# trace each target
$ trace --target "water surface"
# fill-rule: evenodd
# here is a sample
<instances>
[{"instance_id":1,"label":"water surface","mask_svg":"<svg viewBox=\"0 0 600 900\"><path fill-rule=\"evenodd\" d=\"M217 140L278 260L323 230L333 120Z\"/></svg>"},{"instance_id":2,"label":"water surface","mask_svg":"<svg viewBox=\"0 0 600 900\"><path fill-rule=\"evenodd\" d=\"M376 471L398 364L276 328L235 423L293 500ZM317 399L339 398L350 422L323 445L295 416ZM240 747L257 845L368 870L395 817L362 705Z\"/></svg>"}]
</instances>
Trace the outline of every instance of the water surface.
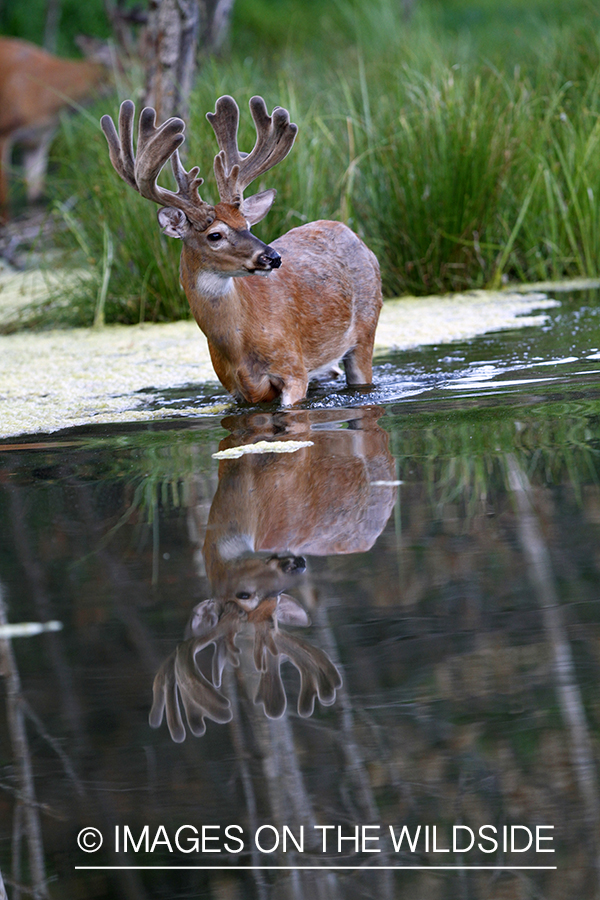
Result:
<instances>
[{"instance_id":1,"label":"water surface","mask_svg":"<svg viewBox=\"0 0 600 900\"><path fill-rule=\"evenodd\" d=\"M376 365L377 389L367 394L321 384L301 410L237 409L224 417L78 429L0 442L0 571L6 623L60 621L63 630L0 641L5 694L0 731L0 865L9 897L18 896L18 883L52 898L415 898L421 900L598 897L600 821L598 790L600 623L600 323L596 296L572 295L551 311L545 325L392 356ZM218 461L216 450L265 440L312 442L291 454L255 454ZM79 848L77 838L88 827L99 829L104 845L95 853ZM157 395L156 404L187 405L185 389Z\"/></svg>"}]
</instances>

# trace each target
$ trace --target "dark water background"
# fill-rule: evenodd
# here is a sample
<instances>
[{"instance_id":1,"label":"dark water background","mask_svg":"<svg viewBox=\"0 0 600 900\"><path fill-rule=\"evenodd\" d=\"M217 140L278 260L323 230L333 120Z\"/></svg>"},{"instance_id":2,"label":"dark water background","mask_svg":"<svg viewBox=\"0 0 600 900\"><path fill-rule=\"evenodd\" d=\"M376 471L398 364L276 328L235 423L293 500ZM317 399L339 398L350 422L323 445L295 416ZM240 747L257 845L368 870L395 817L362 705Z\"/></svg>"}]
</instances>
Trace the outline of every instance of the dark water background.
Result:
<instances>
[{"instance_id":1,"label":"dark water background","mask_svg":"<svg viewBox=\"0 0 600 900\"><path fill-rule=\"evenodd\" d=\"M0 441L0 577L6 622L59 620L62 631L0 641L4 688L0 726L0 864L8 895L58 898L215 898L414 898L428 900L595 898L599 894L600 806L597 778L600 718L600 324L597 296L565 296L544 327L492 334L470 342L399 354L377 364L377 391L362 395L332 385L317 387L302 410L237 410L228 416L130 427L86 429ZM478 828L519 829L517 847L539 826L555 852L515 851L482 852ZM211 455L222 446L290 439L314 442L296 453L255 455L220 462ZM194 607L209 598L208 644L184 631ZM166 697L174 741L165 722L149 727L153 680L160 669L158 699ZM79 850L76 836L88 825L100 829L105 845L95 854ZM452 850L453 825L471 827L477 842L467 853ZM193 830L177 832L211 826L204 851L186 853ZM189 699L191 722L175 712L175 680ZM379 839L356 854L352 840L356 826ZM389 827L420 838L395 852ZM139 848L115 851L115 827L122 843L126 825ZM156 400L189 406L193 388ZM317 826L332 825L325 854ZM260 854L252 839L260 827L264 849L280 848ZM310 626L291 601L273 601L288 595L310 615ZM210 666L213 652L223 667L221 680ZM292 843L304 830L303 852Z\"/></svg>"}]
</instances>

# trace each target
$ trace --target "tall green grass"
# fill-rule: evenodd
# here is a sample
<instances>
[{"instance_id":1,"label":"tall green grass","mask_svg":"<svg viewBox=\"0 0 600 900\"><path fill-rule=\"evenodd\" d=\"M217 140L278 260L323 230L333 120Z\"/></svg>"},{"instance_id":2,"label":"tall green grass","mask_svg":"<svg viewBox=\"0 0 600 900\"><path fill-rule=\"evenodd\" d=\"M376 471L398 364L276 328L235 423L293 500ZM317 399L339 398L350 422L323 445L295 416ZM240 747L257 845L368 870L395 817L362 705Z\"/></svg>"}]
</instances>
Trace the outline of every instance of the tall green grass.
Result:
<instances>
[{"instance_id":1,"label":"tall green grass","mask_svg":"<svg viewBox=\"0 0 600 900\"><path fill-rule=\"evenodd\" d=\"M205 61L192 100L185 150L188 165L198 164L205 179L203 197L216 201L211 167L217 143L204 115L222 92L234 94L241 107L240 147L250 150L254 136L246 101L261 92L269 106L286 105L301 131L290 156L252 188L276 187L279 193L273 210L255 231L267 242L289 228L317 218L340 218L362 235L380 258L386 296L464 289L507 282L598 275L600 254L600 123L600 25L593 17L586 29L579 4L564 21L545 21L538 4L526 20L530 40L509 43L512 25L494 43L485 23L478 26L487 37L478 42L478 28L440 27L434 3L418 5L410 21L393 0L371 0L358 5L340 0L324 4L320 19L317 4L309 3L314 34L291 0L280 0L273 6L296 11L285 25L271 21L262 40L257 23L239 43L239 53L224 61ZM154 205L138 197L112 170L97 120L102 112L117 113L118 101L106 100L90 116L67 119L53 150L57 168L51 185L55 214L65 227L63 244L73 263L83 264L92 273L64 303L64 298L43 310L38 320L71 322L163 320L187 315L187 304L178 284L179 244L159 234ZM328 58L323 62L323 16L336 27ZM259 0L240 0L245 5L261 12ZM298 20L297 46L288 30ZM459 1L450 4L460 20Z\"/></svg>"}]
</instances>

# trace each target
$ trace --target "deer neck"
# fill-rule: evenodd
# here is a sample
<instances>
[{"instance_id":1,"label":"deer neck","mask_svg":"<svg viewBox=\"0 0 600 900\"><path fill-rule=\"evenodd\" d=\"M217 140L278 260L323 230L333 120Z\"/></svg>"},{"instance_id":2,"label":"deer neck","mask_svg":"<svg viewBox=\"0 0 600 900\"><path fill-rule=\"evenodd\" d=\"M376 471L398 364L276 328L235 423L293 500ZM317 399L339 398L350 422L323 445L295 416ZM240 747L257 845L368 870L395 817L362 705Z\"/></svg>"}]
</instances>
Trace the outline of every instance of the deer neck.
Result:
<instances>
[{"instance_id":1,"label":"deer neck","mask_svg":"<svg viewBox=\"0 0 600 900\"><path fill-rule=\"evenodd\" d=\"M189 301L194 316L199 322L199 315L209 321L214 317L222 318L224 312L234 312L239 305L239 298L235 278L225 273L220 273L208 267L199 256L184 245L181 258L180 275L181 284Z\"/></svg>"},{"instance_id":2,"label":"deer neck","mask_svg":"<svg viewBox=\"0 0 600 900\"><path fill-rule=\"evenodd\" d=\"M197 265L197 260L190 260L184 252L181 263L181 283L188 300L193 317L208 339L210 344L229 360L232 355L237 358L241 353L247 328L246 322L247 316L240 284L244 279L225 275Z\"/></svg>"},{"instance_id":3,"label":"deer neck","mask_svg":"<svg viewBox=\"0 0 600 900\"><path fill-rule=\"evenodd\" d=\"M211 304L234 304L237 298L237 294L233 277L220 273L203 270L196 275L195 284L196 290L204 302Z\"/></svg>"}]
</instances>

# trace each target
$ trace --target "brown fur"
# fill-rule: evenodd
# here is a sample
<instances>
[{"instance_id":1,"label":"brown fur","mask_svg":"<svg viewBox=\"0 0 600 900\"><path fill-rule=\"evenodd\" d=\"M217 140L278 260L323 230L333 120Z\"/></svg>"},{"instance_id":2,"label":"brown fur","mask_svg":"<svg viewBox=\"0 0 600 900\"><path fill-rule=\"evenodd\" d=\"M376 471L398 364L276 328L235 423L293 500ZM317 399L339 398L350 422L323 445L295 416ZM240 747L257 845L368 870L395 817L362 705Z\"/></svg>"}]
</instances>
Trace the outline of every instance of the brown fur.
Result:
<instances>
[{"instance_id":1,"label":"brown fur","mask_svg":"<svg viewBox=\"0 0 600 900\"><path fill-rule=\"evenodd\" d=\"M343 359L348 385L371 384L373 343L382 302L381 281L377 259L358 236L340 222L318 221L291 230L268 246L250 233L250 226L264 219L276 195L272 188L244 199L244 188L283 159L291 149L297 130L287 111L277 106L269 117L263 98L254 97L249 101L258 137L250 154L240 153L237 146L238 106L228 95L217 99L216 112L208 114L220 148L213 164L221 202L213 207L197 194L201 181L197 167L184 171L177 151L183 139L184 121L173 118L156 129L154 109L141 111L136 162L132 150L133 102L123 102L119 117L119 136L109 115L101 119L114 168L125 181L149 199L162 205L157 217L165 235L183 240L180 271L181 281L195 319L207 338L211 357L218 378L233 395L250 403L269 402L281 395L282 405L292 405L305 398L309 380L333 369ZM157 174L170 157L179 189L176 194L157 186Z\"/></svg>"},{"instance_id":2,"label":"brown fur","mask_svg":"<svg viewBox=\"0 0 600 900\"><path fill-rule=\"evenodd\" d=\"M354 410L352 428L336 429L334 424L341 415L333 411L322 411L320 422L331 422L332 430L313 429L307 411L286 412L286 430L281 436L270 422L258 421L256 415L247 417L245 432L224 439L221 449L271 438L310 440L314 445L290 454L248 455L220 462L218 488L211 506L203 551L207 573L214 597L233 599L240 590L250 594L254 604L268 596L290 588L298 580L299 569L281 564L295 557L366 552L382 531L394 505L396 491L391 485L373 486L374 481L390 482L395 479L394 462L389 450L389 436L376 422L382 411L378 407Z\"/></svg>"},{"instance_id":3,"label":"brown fur","mask_svg":"<svg viewBox=\"0 0 600 900\"><path fill-rule=\"evenodd\" d=\"M369 384L372 379L372 353L376 327L382 303L380 274L376 258L356 234L339 222L317 221L294 229L269 245L281 255L282 265L268 274L233 277L233 289L220 297L210 297L200 291L197 285L198 272L216 264L210 257L204 236L215 229L215 222L204 233L184 239L181 264L181 280L193 314L200 328L207 336L212 361L219 379L228 390L251 403L271 400L281 394L284 404L294 404L306 395L310 372L344 358L349 384ZM247 236L223 262L222 271L244 252L258 252L257 239L246 231ZM221 204L217 208L217 218L231 225L238 217L220 209ZM259 358L265 362L261 367L252 362Z\"/></svg>"},{"instance_id":4,"label":"brown fur","mask_svg":"<svg viewBox=\"0 0 600 900\"><path fill-rule=\"evenodd\" d=\"M17 39L0 37L0 214L5 213L8 200L7 174L12 147L15 142L22 142L26 145L25 160L25 173L28 184L28 197L30 201L37 199L42 189L46 164L45 153L60 110L72 102L84 99L106 78L107 70L105 65L91 61L62 59L52 55L36 45ZM36 168L41 168L41 174L34 174L28 167L28 158L34 161L36 150L43 157Z\"/></svg>"}]
</instances>

